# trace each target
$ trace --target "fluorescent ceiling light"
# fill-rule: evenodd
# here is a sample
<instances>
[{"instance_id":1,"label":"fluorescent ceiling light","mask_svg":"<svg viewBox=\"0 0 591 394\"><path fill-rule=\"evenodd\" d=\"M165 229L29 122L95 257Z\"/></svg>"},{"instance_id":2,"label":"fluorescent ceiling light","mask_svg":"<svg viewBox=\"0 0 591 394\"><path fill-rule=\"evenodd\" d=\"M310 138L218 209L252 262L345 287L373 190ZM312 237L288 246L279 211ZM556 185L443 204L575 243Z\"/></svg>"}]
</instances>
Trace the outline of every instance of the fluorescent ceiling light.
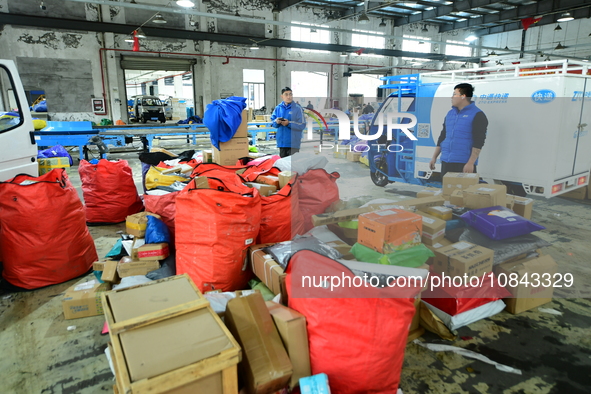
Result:
<instances>
[{"instance_id":1,"label":"fluorescent ceiling light","mask_svg":"<svg viewBox=\"0 0 591 394\"><path fill-rule=\"evenodd\" d=\"M134 41L134 39L132 35L130 38L125 39L125 42L128 42L133 43Z\"/></svg>"},{"instance_id":2,"label":"fluorescent ceiling light","mask_svg":"<svg viewBox=\"0 0 591 394\"><path fill-rule=\"evenodd\" d=\"M258 44L256 43L255 43L249 48L252 50L258 50L259 48Z\"/></svg>"},{"instance_id":3,"label":"fluorescent ceiling light","mask_svg":"<svg viewBox=\"0 0 591 394\"><path fill-rule=\"evenodd\" d=\"M557 22L565 22L573 20L575 18L568 12L565 13L564 12L558 20L557 18Z\"/></svg>"},{"instance_id":4,"label":"fluorescent ceiling light","mask_svg":"<svg viewBox=\"0 0 591 394\"><path fill-rule=\"evenodd\" d=\"M554 30L554 31L558 31L562 30L561 26L559 25L557 25Z\"/></svg>"},{"instance_id":5,"label":"fluorescent ceiling light","mask_svg":"<svg viewBox=\"0 0 591 394\"><path fill-rule=\"evenodd\" d=\"M195 3L194 5L193 1L187 0L177 0L176 3L179 6L187 8L194 7Z\"/></svg>"},{"instance_id":6,"label":"fluorescent ceiling light","mask_svg":"<svg viewBox=\"0 0 591 394\"><path fill-rule=\"evenodd\" d=\"M379 27L386 27L386 24L384 19L382 19L380 25L379 23Z\"/></svg>"},{"instance_id":7,"label":"fluorescent ceiling light","mask_svg":"<svg viewBox=\"0 0 591 394\"><path fill-rule=\"evenodd\" d=\"M363 24L368 24L370 21L366 13L364 12L358 19L358 23Z\"/></svg>"},{"instance_id":8,"label":"fluorescent ceiling light","mask_svg":"<svg viewBox=\"0 0 591 394\"><path fill-rule=\"evenodd\" d=\"M146 38L146 36L142 29L141 28L137 28L139 29L136 29L138 39L139 38Z\"/></svg>"},{"instance_id":9,"label":"fluorescent ceiling light","mask_svg":"<svg viewBox=\"0 0 591 394\"><path fill-rule=\"evenodd\" d=\"M478 39L478 38L474 33L470 33L465 39L466 41L471 42L472 42Z\"/></svg>"},{"instance_id":10,"label":"fluorescent ceiling light","mask_svg":"<svg viewBox=\"0 0 591 394\"><path fill-rule=\"evenodd\" d=\"M346 57L347 56L346 52L341 52L340 57Z\"/></svg>"}]
</instances>

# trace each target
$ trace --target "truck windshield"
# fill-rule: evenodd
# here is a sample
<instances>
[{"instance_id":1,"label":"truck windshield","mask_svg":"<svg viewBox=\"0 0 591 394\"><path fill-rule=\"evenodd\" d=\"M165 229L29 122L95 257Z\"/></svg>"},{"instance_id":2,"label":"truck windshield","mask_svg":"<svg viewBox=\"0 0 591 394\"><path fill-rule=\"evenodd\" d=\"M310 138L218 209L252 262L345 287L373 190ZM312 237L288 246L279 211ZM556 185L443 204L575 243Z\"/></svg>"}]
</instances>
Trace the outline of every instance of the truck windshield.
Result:
<instances>
[{"instance_id":1,"label":"truck windshield","mask_svg":"<svg viewBox=\"0 0 591 394\"><path fill-rule=\"evenodd\" d=\"M162 103L160 99L154 98L144 98L142 101L142 105L145 106L162 106Z\"/></svg>"}]
</instances>

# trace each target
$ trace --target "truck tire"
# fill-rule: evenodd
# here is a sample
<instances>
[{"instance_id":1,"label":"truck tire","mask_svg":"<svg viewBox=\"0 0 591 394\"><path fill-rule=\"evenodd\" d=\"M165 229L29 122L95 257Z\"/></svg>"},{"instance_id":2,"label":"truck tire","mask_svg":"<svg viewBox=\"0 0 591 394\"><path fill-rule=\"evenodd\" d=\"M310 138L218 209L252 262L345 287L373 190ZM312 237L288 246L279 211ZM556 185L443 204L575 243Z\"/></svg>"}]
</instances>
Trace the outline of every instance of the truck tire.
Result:
<instances>
[{"instance_id":1,"label":"truck tire","mask_svg":"<svg viewBox=\"0 0 591 394\"><path fill-rule=\"evenodd\" d=\"M388 171L387 163L385 157L380 157L376 162L376 168L381 171L370 172L370 176L373 183L377 186L381 187L385 187L390 182L387 175Z\"/></svg>"},{"instance_id":2,"label":"truck tire","mask_svg":"<svg viewBox=\"0 0 591 394\"><path fill-rule=\"evenodd\" d=\"M142 123L145 123L143 124L147 123L148 120L146 116L144 115L142 115L141 119Z\"/></svg>"}]
</instances>

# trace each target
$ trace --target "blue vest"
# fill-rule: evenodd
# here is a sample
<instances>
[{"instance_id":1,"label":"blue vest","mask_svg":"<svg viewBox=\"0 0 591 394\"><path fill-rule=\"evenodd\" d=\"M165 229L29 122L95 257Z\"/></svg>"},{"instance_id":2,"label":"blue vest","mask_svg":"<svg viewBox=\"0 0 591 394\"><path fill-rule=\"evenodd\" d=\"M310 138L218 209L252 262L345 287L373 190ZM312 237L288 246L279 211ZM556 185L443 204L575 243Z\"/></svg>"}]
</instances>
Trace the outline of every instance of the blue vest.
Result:
<instances>
[{"instance_id":1,"label":"blue vest","mask_svg":"<svg viewBox=\"0 0 591 394\"><path fill-rule=\"evenodd\" d=\"M441 161L451 163L467 163L471 155L473 142L472 133L472 125L476 114L482 111L472 102L460 111L455 106L449 111L445 118L446 138L441 144Z\"/></svg>"}]
</instances>

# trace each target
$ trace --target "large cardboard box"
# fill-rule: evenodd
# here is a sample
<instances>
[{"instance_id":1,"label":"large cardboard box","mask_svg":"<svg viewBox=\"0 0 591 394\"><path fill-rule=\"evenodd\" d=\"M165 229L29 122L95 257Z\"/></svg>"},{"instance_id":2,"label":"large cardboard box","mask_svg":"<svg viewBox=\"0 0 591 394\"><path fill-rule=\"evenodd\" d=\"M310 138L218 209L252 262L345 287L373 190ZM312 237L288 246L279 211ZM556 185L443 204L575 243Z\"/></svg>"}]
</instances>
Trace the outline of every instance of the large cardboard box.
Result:
<instances>
[{"instance_id":1,"label":"large cardboard box","mask_svg":"<svg viewBox=\"0 0 591 394\"><path fill-rule=\"evenodd\" d=\"M162 219L159 215L148 212L141 212L136 214L131 215L126 217L126 232L131 235L135 237L144 237L148 221L147 216L153 216L159 219Z\"/></svg>"},{"instance_id":2,"label":"large cardboard box","mask_svg":"<svg viewBox=\"0 0 591 394\"><path fill-rule=\"evenodd\" d=\"M275 295L280 294L284 290L285 278L286 275L283 268L272 258L272 256L264 252L264 248L274 244L270 243L268 244L253 245L249 247L249 254L251 267L253 272Z\"/></svg>"},{"instance_id":3,"label":"large cardboard box","mask_svg":"<svg viewBox=\"0 0 591 394\"><path fill-rule=\"evenodd\" d=\"M514 198L515 196L508 194L506 196L506 208L513 210L514 202Z\"/></svg>"},{"instance_id":4,"label":"large cardboard box","mask_svg":"<svg viewBox=\"0 0 591 394\"><path fill-rule=\"evenodd\" d=\"M239 369L249 394L271 394L285 387L289 382L293 372L293 367L263 298L259 293L233 299L228 302L225 317L225 323L242 348L243 356Z\"/></svg>"},{"instance_id":5,"label":"large cardboard box","mask_svg":"<svg viewBox=\"0 0 591 394\"><path fill-rule=\"evenodd\" d=\"M219 143L220 150L213 146L212 145L213 155L213 162L225 166L233 166L236 164L237 160L243 157L247 157L249 152L249 139L245 137L236 137L228 141Z\"/></svg>"},{"instance_id":6,"label":"large cardboard box","mask_svg":"<svg viewBox=\"0 0 591 394\"><path fill-rule=\"evenodd\" d=\"M409 248L417 245L421 243L422 226L422 216L399 209L391 209L366 213L359 215L358 242L363 245L385 254Z\"/></svg>"},{"instance_id":7,"label":"large cardboard box","mask_svg":"<svg viewBox=\"0 0 591 394\"><path fill-rule=\"evenodd\" d=\"M148 260L152 261L157 260L163 260L169 256L169 248L167 243L156 243L152 244L146 244L142 246L137 249L138 253L138 260Z\"/></svg>"},{"instance_id":8,"label":"large cardboard box","mask_svg":"<svg viewBox=\"0 0 591 394\"><path fill-rule=\"evenodd\" d=\"M479 277L493 270L493 250L466 242L459 242L434 251L435 255L434 263L430 269L434 272L440 274L444 273L449 276L462 276L466 274L470 277L475 276Z\"/></svg>"},{"instance_id":9,"label":"large cardboard box","mask_svg":"<svg viewBox=\"0 0 591 394\"><path fill-rule=\"evenodd\" d=\"M432 245L436 244L444 238L445 234L446 222L443 220L430 215L426 213L418 212L422 217L422 242L427 245Z\"/></svg>"},{"instance_id":10,"label":"large cardboard box","mask_svg":"<svg viewBox=\"0 0 591 394\"><path fill-rule=\"evenodd\" d=\"M533 199L519 196L514 196L513 199L514 204L513 205L513 211L519 215L531 221L532 212L533 208Z\"/></svg>"},{"instance_id":11,"label":"large cardboard box","mask_svg":"<svg viewBox=\"0 0 591 394\"><path fill-rule=\"evenodd\" d=\"M134 261L123 263L119 263L117 267L117 273L120 278L139 275L145 275L150 272L159 269L160 265L159 261L149 260L144 260L140 261Z\"/></svg>"},{"instance_id":12,"label":"large cardboard box","mask_svg":"<svg viewBox=\"0 0 591 394\"><path fill-rule=\"evenodd\" d=\"M105 293L103 297L103 307L108 324L113 360L118 391L122 393L151 392L155 393L174 392L226 394L239 392L236 371L241 351L239 345L188 276L184 274L137 286Z\"/></svg>"},{"instance_id":13,"label":"large cardboard box","mask_svg":"<svg viewBox=\"0 0 591 394\"><path fill-rule=\"evenodd\" d=\"M417 193L416 198L422 198L427 197L438 196L442 194L442 189L438 188L431 187L427 187Z\"/></svg>"},{"instance_id":14,"label":"large cardboard box","mask_svg":"<svg viewBox=\"0 0 591 394\"><path fill-rule=\"evenodd\" d=\"M76 284L66 290L62 303L65 320L73 319L92 316L103 315L103 308L101 302L101 294L106 291L110 290L110 283L101 283L97 280L92 280L87 282Z\"/></svg>"},{"instance_id":15,"label":"large cardboard box","mask_svg":"<svg viewBox=\"0 0 591 394\"><path fill-rule=\"evenodd\" d=\"M458 173L448 172L443 178L443 184L442 191L445 196L451 196L454 190L463 190L471 186L479 184L479 175L476 173Z\"/></svg>"},{"instance_id":16,"label":"large cardboard box","mask_svg":"<svg viewBox=\"0 0 591 394\"><path fill-rule=\"evenodd\" d=\"M290 390L298 385L300 378L311 375L309 348L305 316L295 310L268 300L266 304L275 324L288 355L293 366L293 374L290 383Z\"/></svg>"},{"instance_id":17,"label":"large cardboard box","mask_svg":"<svg viewBox=\"0 0 591 394\"><path fill-rule=\"evenodd\" d=\"M280 187L279 181L279 177L278 176L266 175L258 175L255 181L258 183L264 184L271 185L279 189Z\"/></svg>"},{"instance_id":18,"label":"large cardboard box","mask_svg":"<svg viewBox=\"0 0 591 394\"><path fill-rule=\"evenodd\" d=\"M47 173L56 168L64 168L68 172L70 168L70 161L69 157L55 157L51 158L37 158L39 169L39 175L43 175Z\"/></svg>"},{"instance_id":19,"label":"large cardboard box","mask_svg":"<svg viewBox=\"0 0 591 394\"><path fill-rule=\"evenodd\" d=\"M512 297L504 299L507 311L513 314L517 314L523 312L552 301L554 286L543 287L544 282L543 275L548 273L552 279L557 270L557 264L550 255L543 255L536 258L532 258L518 261L502 263L495 267L494 271L501 281L504 282L503 275L507 280L507 284L505 288L511 293ZM516 286L510 286L509 282L511 274L517 274L518 281ZM534 287L534 280L532 274L539 278L540 286ZM527 286L523 279L527 279L528 283Z\"/></svg>"},{"instance_id":20,"label":"large cardboard box","mask_svg":"<svg viewBox=\"0 0 591 394\"><path fill-rule=\"evenodd\" d=\"M479 184L479 185L472 186L465 189L463 194L465 208L476 209L498 206L506 207L506 185Z\"/></svg>"}]
</instances>

